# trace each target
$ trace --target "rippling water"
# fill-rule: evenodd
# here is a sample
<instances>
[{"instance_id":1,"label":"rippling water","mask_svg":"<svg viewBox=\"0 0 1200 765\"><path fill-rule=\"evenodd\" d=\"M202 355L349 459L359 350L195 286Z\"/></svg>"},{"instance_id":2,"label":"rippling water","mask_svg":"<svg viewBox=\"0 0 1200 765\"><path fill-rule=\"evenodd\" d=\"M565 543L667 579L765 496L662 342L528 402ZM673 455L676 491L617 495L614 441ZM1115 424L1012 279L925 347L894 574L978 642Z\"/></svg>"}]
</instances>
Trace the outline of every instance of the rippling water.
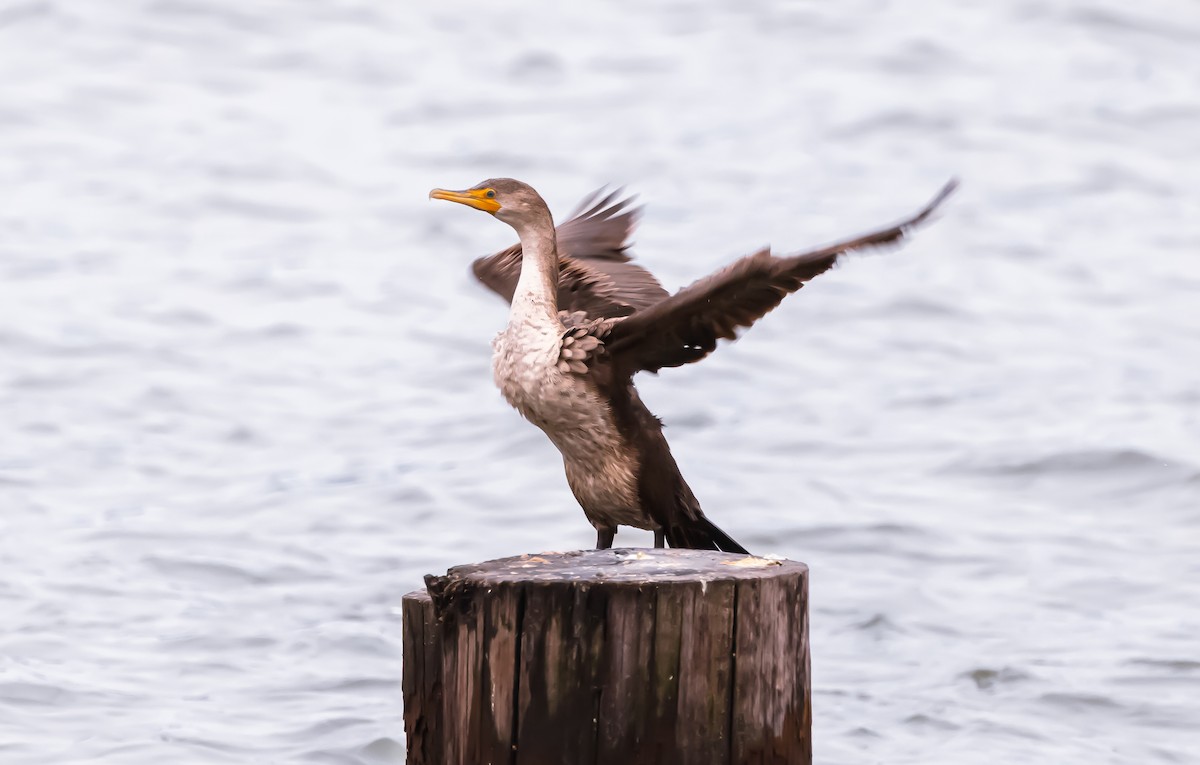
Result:
<instances>
[{"instance_id":1,"label":"rippling water","mask_svg":"<svg viewBox=\"0 0 1200 765\"><path fill-rule=\"evenodd\" d=\"M0 761L7 763L395 762L402 758L399 598L428 571L518 552L588 546L593 541L549 443L505 406L490 384L489 343L505 308L467 276L468 259L511 242L509 230L471 211L425 201L427 189L509 174L535 183L560 213L597 185L625 182L648 204L636 251L673 288L769 240L784 249L823 241L910 213L951 174L966 183L941 220L898 255L858 259L820 280L705 364L643 380L644 396L666 421L678 459L709 513L747 547L808 561L812 579L816 756L820 763L1190 762L1200 750L1200 100L1200 14L1193 2L961 3L919 8L900 2L643 4L282 2L170 0L97 3L10 0L0 8L0 603Z\"/></svg>"}]
</instances>

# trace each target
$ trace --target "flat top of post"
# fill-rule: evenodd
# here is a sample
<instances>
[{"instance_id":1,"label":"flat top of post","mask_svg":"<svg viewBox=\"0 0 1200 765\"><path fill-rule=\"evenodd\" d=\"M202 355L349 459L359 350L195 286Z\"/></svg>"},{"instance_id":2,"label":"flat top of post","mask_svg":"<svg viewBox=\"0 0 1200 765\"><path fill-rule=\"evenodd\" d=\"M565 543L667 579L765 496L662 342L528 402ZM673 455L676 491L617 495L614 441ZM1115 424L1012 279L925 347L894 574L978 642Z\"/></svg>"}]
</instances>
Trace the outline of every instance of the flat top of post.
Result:
<instances>
[{"instance_id":1,"label":"flat top of post","mask_svg":"<svg viewBox=\"0 0 1200 765\"><path fill-rule=\"evenodd\" d=\"M639 584L646 583L712 581L730 581L767 578L807 571L806 564L773 557L766 558L739 554L681 549L621 548L615 549L529 554L480 563L457 566L449 570L448 577L468 580L481 584L491 584L539 581L582 581Z\"/></svg>"}]
</instances>

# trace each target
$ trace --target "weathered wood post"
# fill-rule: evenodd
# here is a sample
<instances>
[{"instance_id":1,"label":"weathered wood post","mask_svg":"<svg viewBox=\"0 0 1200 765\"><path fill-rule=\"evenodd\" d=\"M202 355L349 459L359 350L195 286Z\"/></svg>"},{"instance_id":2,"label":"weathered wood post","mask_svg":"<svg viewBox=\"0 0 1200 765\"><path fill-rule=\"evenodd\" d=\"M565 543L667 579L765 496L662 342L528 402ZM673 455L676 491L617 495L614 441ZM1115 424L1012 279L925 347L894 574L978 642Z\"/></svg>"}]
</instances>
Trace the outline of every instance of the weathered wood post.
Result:
<instances>
[{"instance_id":1,"label":"weathered wood post","mask_svg":"<svg viewBox=\"0 0 1200 765\"><path fill-rule=\"evenodd\" d=\"M426 577L427 589L404 597L404 701L409 765L587 765L771 763L805 765L812 762L806 565L800 563L713 552L684 550L620 549L523 556L453 568L443 577Z\"/></svg>"}]
</instances>

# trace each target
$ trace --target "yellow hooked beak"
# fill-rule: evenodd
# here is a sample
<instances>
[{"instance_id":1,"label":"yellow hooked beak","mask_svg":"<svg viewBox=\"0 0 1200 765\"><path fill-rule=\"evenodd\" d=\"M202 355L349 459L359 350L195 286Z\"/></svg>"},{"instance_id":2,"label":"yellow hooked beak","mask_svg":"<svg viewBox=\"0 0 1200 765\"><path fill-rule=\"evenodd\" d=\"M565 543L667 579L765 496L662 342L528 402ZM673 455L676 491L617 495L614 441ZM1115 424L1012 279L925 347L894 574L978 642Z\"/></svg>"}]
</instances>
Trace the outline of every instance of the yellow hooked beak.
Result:
<instances>
[{"instance_id":1,"label":"yellow hooked beak","mask_svg":"<svg viewBox=\"0 0 1200 765\"><path fill-rule=\"evenodd\" d=\"M455 191L440 189L433 189L428 196L432 199L440 199L460 203L493 214L502 208L500 204L495 198L496 194L494 189L487 188L483 189L473 189L462 191Z\"/></svg>"}]
</instances>

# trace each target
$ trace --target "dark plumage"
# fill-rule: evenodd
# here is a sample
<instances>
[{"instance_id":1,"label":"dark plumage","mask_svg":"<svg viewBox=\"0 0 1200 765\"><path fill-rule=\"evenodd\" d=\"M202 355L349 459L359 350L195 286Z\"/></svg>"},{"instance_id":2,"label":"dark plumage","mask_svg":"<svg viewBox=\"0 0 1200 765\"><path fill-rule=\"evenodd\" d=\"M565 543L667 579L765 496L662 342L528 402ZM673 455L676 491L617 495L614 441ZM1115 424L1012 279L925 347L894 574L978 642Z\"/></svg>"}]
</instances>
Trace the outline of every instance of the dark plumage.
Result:
<instances>
[{"instance_id":1,"label":"dark plumage","mask_svg":"<svg viewBox=\"0 0 1200 765\"><path fill-rule=\"evenodd\" d=\"M493 179L464 192L432 191L431 196L457 201L490 212L517 228L522 243L473 262L474 273L485 285L513 303L509 326L497 339L496 382L514 406L547 433L563 453L569 484L598 533L597 547L609 547L620 523L655 530L656 545L744 552L744 548L708 520L673 459L658 420L641 401L632 382L633 374L691 363L711 354L720 339L730 340L849 252L899 242L912 227L924 222L957 185L952 180L917 214L882 229L803 253L780 257L761 249L669 296L650 273L630 260L626 243L640 211L616 193L592 195L556 230L543 201L530 187L510 179ZM536 355L546 342L557 346L557 355L542 366Z\"/></svg>"},{"instance_id":2,"label":"dark plumage","mask_svg":"<svg viewBox=\"0 0 1200 765\"><path fill-rule=\"evenodd\" d=\"M604 196L599 190L583 200L566 222L556 228L560 264L558 307L570 313L581 312L591 318L613 318L627 315L660 301L669 294L648 271L632 262L627 252L627 240L640 216L640 209L632 207L632 199L618 200L619 190ZM475 277L506 300L511 301L522 263L522 245L518 243L496 254L477 259L472 266Z\"/></svg>"}]
</instances>

